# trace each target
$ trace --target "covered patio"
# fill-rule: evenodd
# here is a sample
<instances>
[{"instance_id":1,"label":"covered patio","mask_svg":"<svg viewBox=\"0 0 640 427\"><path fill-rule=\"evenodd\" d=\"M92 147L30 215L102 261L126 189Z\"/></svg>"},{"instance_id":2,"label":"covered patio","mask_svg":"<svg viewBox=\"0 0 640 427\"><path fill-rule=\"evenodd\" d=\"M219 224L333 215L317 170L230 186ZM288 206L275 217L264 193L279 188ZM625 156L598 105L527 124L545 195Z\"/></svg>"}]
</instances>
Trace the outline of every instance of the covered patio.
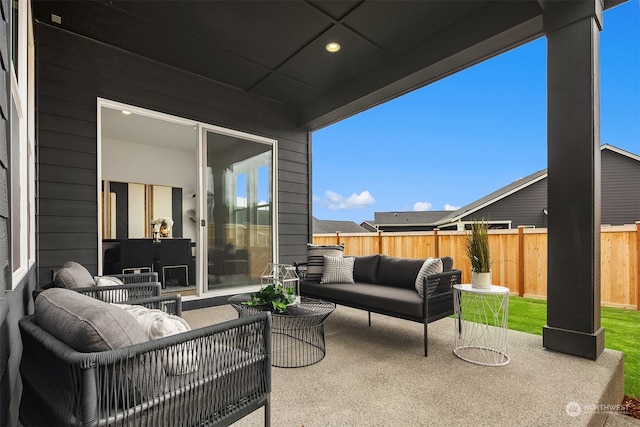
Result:
<instances>
[{"instance_id":1,"label":"covered patio","mask_svg":"<svg viewBox=\"0 0 640 427\"><path fill-rule=\"evenodd\" d=\"M478 366L460 359L453 354L455 323L453 318L446 318L430 324L430 351L428 359L422 355L421 324L373 314L372 327L367 326L367 312L340 306L325 320L326 357L317 364L300 368L273 368L272 424L278 426L385 426L389 425L476 426L639 426L640 421L615 412L620 403L623 380L623 354L617 351L606 349L596 362L543 349L540 336L510 330L508 336L508 352L511 362L503 367ZM236 318L238 313L228 305L185 312L184 317L193 327ZM262 411L258 410L234 425L262 426Z\"/></svg>"},{"instance_id":2,"label":"covered patio","mask_svg":"<svg viewBox=\"0 0 640 427\"><path fill-rule=\"evenodd\" d=\"M33 311L32 290L51 281L53 270L72 258L86 266L94 276L101 273L100 157L98 103L104 99L276 141L273 261L289 264L306 256L306 244L312 240L312 132L541 37L547 38L548 232L548 316L542 339L513 333L510 338L513 361L503 369L478 369L453 357L448 319L436 323L431 357L420 356L420 333L396 334L397 328L421 328L404 322L387 329L385 319L377 320L377 328L364 328L349 310L339 310L327 320L328 353L324 362L304 370L275 370L274 425L324 425L405 423L444 424L496 424L599 425L605 420L601 413L566 416L568 400L591 405L621 403L622 355L604 349L604 332L600 324L600 219L599 34L603 29L603 11L619 4L621 0L544 1L311 1L87 1L14 1L25 18L20 40L20 93L13 93L11 59L4 62L7 85L4 94L5 154L23 151L16 174L25 186L10 186L14 162L3 162L2 196L4 237L0 246L5 273L0 302L2 402L0 406L0 424L16 425L21 392L19 366L22 350L17 321ZM186 318L199 316L193 309L226 301L226 295L204 296L185 302ZM366 368L359 376L384 379L373 386L362 386L358 379L343 383L346 367ZM12 58L11 11L3 6L7 30L2 58ZM224 305L205 315L207 323L233 315ZM5 109L16 98L24 105L23 119ZM400 372L419 372L412 383L399 381ZM331 54L325 48L334 41L342 48ZM403 411L406 404L426 410L420 413ZM345 391L343 408L333 386ZM23 225L19 236L9 231L14 223ZM34 142L34 152L24 153L28 138ZM347 347L359 336L357 353ZM206 227L205 219L197 218L194 227ZM345 325L354 326L348 336L340 331Z\"/></svg>"}]
</instances>

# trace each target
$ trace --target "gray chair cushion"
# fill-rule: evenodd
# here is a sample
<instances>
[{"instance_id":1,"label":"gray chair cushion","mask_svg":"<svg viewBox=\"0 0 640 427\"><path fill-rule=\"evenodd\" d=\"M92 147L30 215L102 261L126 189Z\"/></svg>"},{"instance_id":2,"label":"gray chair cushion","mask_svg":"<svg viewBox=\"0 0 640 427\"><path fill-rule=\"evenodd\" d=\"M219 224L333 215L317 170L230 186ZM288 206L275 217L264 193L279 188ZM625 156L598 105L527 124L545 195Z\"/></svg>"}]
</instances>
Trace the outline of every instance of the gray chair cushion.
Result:
<instances>
[{"instance_id":1,"label":"gray chair cushion","mask_svg":"<svg viewBox=\"0 0 640 427\"><path fill-rule=\"evenodd\" d=\"M377 277L380 259L381 255L377 254L376 255L366 256L361 256L355 257L354 264L354 279L356 282L373 283L377 283Z\"/></svg>"},{"instance_id":2,"label":"gray chair cushion","mask_svg":"<svg viewBox=\"0 0 640 427\"><path fill-rule=\"evenodd\" d=\"M382 255L380 261L377 278L377 283L397 287L409 289L415 291L415 281L419 271L424 263L424 259L399 258Z\"/></svg>"},{"instance_id":3,"label":"gray chair cushion","mask_svg":"<svg viewBox=\"0 0 640 427\"><path fill-rule=\"evenodd\" d=\"M62 288L72 289L82 287L86 287L95 286L95 282L94 278L86 268L80 264L73 261L70 261L65 263L61 269L57 271L54 281L55 286Z\"/></svg>"},{"instance_id":4,"label":"gray chair cushion","mask_svg":"<svg viewBox=\"0 0 640 427\"><path fill-rule=\"evenodd\" d=\"M68 289L52 288L44 291L37 296L35 303L35 316L36 322L40 327L79 352L97 352L115 349L130 345L148 341L144 331L133 316L121 308Z\"/></svg>"}]
</instances>

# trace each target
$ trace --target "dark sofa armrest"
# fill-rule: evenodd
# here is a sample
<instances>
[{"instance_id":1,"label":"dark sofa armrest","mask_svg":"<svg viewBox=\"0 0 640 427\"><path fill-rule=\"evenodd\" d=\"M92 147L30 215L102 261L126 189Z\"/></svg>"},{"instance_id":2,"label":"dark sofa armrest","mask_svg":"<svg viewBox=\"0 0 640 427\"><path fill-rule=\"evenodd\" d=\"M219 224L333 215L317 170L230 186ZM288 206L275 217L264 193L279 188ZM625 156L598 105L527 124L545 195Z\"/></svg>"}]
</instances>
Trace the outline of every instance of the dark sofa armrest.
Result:
<instances>
[{"instance_id":1,"label":"dark sofa armrest","mask_svg":"<svg viewBox=\"0 0 640 427\"><path fill-rule=\"evenodd\" d=\"M428 276L423 279L423 295L425 295L427 299L439 295L445 294L448 292L452 292L453 285L461 282L462 271L453 269L455 270Z\"/></svg>"},{"instance_id":2,"label":"dark sofa armrest","mask_svg":"<svg viewBox=\"0 0 640 427\"><path fill-rule=\"evenodd\" d=\"M307 271L308 264L307 262L303 262L295 261L293 264L295 268L296 273L301 280L305 280Z\"/></svg>"}]
</instances>

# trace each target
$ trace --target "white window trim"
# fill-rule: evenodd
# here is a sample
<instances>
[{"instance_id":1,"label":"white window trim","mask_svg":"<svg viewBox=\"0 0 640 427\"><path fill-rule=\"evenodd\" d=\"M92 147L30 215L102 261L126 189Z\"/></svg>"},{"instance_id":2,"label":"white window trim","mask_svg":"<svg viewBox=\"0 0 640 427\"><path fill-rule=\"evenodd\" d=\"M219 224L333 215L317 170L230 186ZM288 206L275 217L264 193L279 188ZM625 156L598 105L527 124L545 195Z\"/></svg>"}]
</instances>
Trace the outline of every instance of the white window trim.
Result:
<instances>
[{"instance_id":1,"label":"white window trim","mask_svg":"<svg viewBox=\"0 0 640 427\"><path fill-rule=\"evenodd\" d=\"M12 280L11 284L6 284L9 291L22 280L35 263L35 163L34 92L34 48L30 4L29 0L19 0L18 18L19 24L17 60L19 64L17 77L12 60L10 64L11 76L11 100L16 106L18 117L11 117L11 120L18 120L18 141L11 138L9 142L12 151L17 150L17 157L11 156L10 165L12 172L15 167L19 167L19 186L20 190L18 195L13 194L13 184L12 182L10 196L12 203L18 203L18 218L14 217L14 208L10 210L11 226L9 231L11 246L16 241L20 241L19 266L13 264L14 255L11 255ZM17 221L19 228L18 235L14 235L14 225ZM14 157L18 164L14 164Z\"/></svg>"}]
</instances>

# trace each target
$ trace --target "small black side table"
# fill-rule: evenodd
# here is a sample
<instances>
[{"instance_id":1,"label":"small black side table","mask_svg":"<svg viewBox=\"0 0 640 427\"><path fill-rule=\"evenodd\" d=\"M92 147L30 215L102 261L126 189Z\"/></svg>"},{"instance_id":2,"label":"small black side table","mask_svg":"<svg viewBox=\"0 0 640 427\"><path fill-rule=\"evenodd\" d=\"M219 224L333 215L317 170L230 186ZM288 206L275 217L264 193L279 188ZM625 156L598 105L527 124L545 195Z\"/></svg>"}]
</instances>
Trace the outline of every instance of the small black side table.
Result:
<instances>
[{"instance_id":1,"label":"small black side table","mask_svg":"<svg viewBox=\"0 0 640 427\"><path fill-rule=\"evenodd\" d=\"M323 359L326 353L323 322L335 309L334 303L302 296L300 306L289 306L286 314L272 314L272 365L276 367L292 368L308 366L317 363ZM241 303L250 299L248 293L229 297L229 302L238 313L242 317L265 311L260 307L252 307Z\"/></svg>"}]
</instances>

